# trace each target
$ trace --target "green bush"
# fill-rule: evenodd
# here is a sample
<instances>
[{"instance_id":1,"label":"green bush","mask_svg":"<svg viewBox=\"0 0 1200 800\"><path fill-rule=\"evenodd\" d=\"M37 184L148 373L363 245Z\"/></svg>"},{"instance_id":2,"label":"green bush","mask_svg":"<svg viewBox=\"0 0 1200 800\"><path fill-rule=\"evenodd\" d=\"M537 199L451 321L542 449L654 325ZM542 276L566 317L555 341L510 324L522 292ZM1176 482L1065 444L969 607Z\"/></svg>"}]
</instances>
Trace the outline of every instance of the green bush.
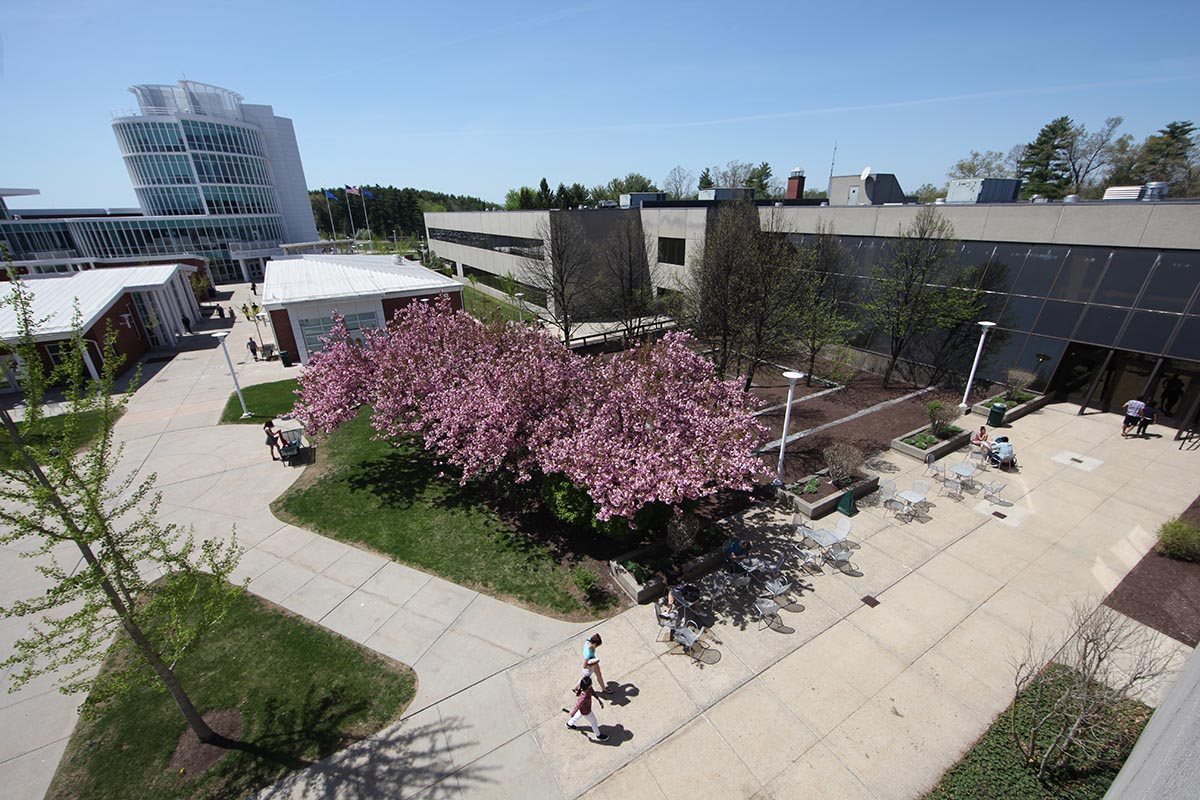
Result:
<instances>
[{"instance_id":1,"label":"green bush","mask_svg":"<svg viewBox=\"0 0 1200 800\"><path fill-rule=\"evenodd\" d=\"M957 419L960 413L958 406L948 406L936 400L930 402L927 406L927 415L930 421L930 430L936 437L945 438L944 432L952 427L951 423Z\"/></svg>"},{"instance_id":2,"label":"green bush","mask_svg":"<svg viewBox=\"0 0 1200 800\"><path fill-rule=\"evenodd\" d=\"M599 582L599 577L593 570L580 566L574 566L571 571L572 580L577 588L586 595L590 595L597 589Z\"/></svg>"},{"instance_id":3,"label":"green bush","mask_svg":"<svg viewBox=\"0 0 1200 800\"><path fill-rule=\"evenodd\" d=\"M656 565L652 563L633 559L623 561L622 565L638 583L644 585L653 577L657 569Z\"/></svg>"},{"instance_id":4,"label":"green bush","mask_svg":"<svg viewBox=\"0 0 1200 800\"><path fill-rule=\"evenodd\" d=\"M820 479L816 477L812 477L805 482L800 488L800 493L806 495L815 494L819 491L820 483Z\"/></svg>"},{"instance_id":5,"label":"green bush","mask_svg":"<svg viewBox=\"0 0 1200 800\"><path fill-rule=\"evenodd\" d=\"M1164 523L1160 528L1158 534L1159 538L1155 550L1161 555L1178 560L1189 561L1200 561L1200 525L1187 520L1177 518Z\"/></svg>"},{"instance_id":6,"label":"green bush","mask_svg":"<svg viewBox=\"0 0 1200 800\"><path fill-rule=\"evenodd\" d=\"M543 497L546 507L555 518L571 525L584 526L589 524L593 521L595 504L585 490L576 486L563 475L548 476L543 485Z\"/></svg>"}]
</instances>

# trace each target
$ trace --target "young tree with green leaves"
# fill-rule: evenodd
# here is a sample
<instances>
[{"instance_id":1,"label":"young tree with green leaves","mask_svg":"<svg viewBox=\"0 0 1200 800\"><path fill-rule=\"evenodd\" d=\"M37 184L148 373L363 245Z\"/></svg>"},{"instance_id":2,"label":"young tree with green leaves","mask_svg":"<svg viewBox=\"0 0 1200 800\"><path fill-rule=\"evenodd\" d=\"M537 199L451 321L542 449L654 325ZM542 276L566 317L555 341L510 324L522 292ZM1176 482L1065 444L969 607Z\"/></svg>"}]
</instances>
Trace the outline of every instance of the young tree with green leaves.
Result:
<instances>
[{"instance_id":1,"label":"young tree with green leaves","mask_svg":"<svg viewBox=\"0 0 1200 800\"><path fill-rule=\"evenodd\" d=\"M763 199L768 199L772 197L772 170L770 164L765 162L761 162L750 170L746 183L748 187L754 189L758 198Z\"/></svg>"},{"instance_id":2,"label":"young tree with green leaves","mask_svg":"<svg viewBox=\"0 0 1200 800\"><path fill-rule=\"evenodd\" d=\"M45 593L2 608L3 615L30 619L30 630L0 667L8 670L15 688L43 674L59 673L58 682L63 693L89 692L84 711L136 686L157 682L170 694L199 741L223 747L245 746L216 732L203 719L172 668L179 656L225 614L242 589L226 582L242 553L235 541L206 540L197 545L191 532L158 520L160 497L154 490L155 475L136 481L136 472L122 478L118 470L123 447L114 438L113 427L129 396L114 394L114 379L122 360L115 347L116 333L110 328L100 349L99 380L91 380L85 367L86 345L78 325L67 346L59 349L58 363L50 368L39 351L30 289L10 267L11 291L6 301L17 320L21 338L12 348L19 358L27 411L19 422L0 407L0 423L10 455L0 463L0 543L6 545L33 538L37 545L25 554L37 559L36 570L54 583ZM67 410L54 424L45 416L44 399L51 385L61 388ZM98 416L100 428L93 441L78 452L82 420ZM118 650L104 674L93 675L93 668L110 649L116 632ZM72 545L81 562L60 563L62 544ZM205 589L204 572L216 577L217 590Z\"/></svg>"},{"instance_id":3,"label":"young tree with green leaves","mask_svg":"<svg viewBox=\"0 0 1200 800\"><path fill-rule=\"evenodd\" d=\"M972 150L967 157L958 160L948 172L947 177L952 180L959 179L984 178L1003 178L1010 177L1010 171L1005 163L1005 157L1003 153L989 150L982 152Z\"/></svg>"},{"instance_id":4,"label":"young tree with green leaves","mask_svg":"<svg viewBox=\"0 0 1200 800\"><path fill-rule=\"evenodd\" d=\"M1066 154L1067 144L1073 134L1074 124L1069 116L1061 116L1044 125L1035 140L1026 145L1017 169L1017 177L1023 180L1022 197L1029 198L1036 194L1051 199L1061 199L1068 194L1071 184L1070 168Z\"/></svg>"},{"instance_id":5,"label":"young tree with green leaves","mask_svg":"<svg viewBox=\"0 0 1200 800\"><path fill-rule=\"evenodd\" d=\"M814 243L805 247L802 253L800 281L798 286L796 332L802 352L807 356L806 385L811 387L816 360L822 351L829 346L843 344L858 325L847 313L850 283L847 274L848 256L833 228L820 222L817 228Z\"/></svg>"},{"instance_id":6,"label":"young tree with green leaves","mask_svg":"<svg viewBox=\"0 0 1200 800\"><path fill-rule=\"evenodd\" d=\"M887 386L901 357L907 354L915 341L936 327L950 328L956 326L976 311L975 295L955 289L958 276L957 247L953 226L935 207L922 207L908 227L901 229L872 271L873 287L864 309L867 320L889 337L889 358L882 382Z\"/></svg>"}]
</instances>

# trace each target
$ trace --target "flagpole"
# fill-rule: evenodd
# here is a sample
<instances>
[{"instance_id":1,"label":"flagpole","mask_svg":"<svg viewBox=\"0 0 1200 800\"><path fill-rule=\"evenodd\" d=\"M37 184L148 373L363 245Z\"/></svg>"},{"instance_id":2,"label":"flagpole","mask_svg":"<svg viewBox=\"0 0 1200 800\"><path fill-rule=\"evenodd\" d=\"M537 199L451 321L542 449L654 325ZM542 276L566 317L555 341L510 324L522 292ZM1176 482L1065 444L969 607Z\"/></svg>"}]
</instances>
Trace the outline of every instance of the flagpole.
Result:
<instances>
[{"instance_id":1,"label":"flagpole","mask_svg":"<svg viewBox=\"0 0 1200 800\"><path fill-rule=\"evenodd\" d=\"M366 196L363 192L363 188L360 184L359 188L359 193L363 206L364 216L366 224L372 254L374 251L373 239L371 232L366 204Z\"/></svg>"},{"instance_id":2,"label":"flagpole","mask_svg":"<svg viewBox=\"0 0 1200 800\"><path fill-rule=\"evenodd\" d=\"M325 197L331 225L330 232L331 239L335 242L335 253L336 251L336 230L332 213L329 194L329 190L325 190Z\"/></svg>"},{"instance_id":3,"label":"flagpole","mask_svg":"<svg viewBox=\"0 0 1200 800\"><path fill-rule=\"evenodd\" d=\"M352 237L356 242L356 236L357 230L353 220L352 207L352 202L349 200L350 194L348 187L345 191L346 200L349 217L352 228Z\"/></svg>"}]
</instances>

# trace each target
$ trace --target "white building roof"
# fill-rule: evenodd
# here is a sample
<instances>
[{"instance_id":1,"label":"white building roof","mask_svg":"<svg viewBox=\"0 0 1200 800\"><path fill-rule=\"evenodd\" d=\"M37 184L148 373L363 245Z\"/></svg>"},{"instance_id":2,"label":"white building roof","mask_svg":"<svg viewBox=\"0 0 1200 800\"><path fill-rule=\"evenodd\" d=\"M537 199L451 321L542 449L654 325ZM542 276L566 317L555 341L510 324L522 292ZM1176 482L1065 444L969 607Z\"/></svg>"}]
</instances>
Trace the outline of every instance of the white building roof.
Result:
<instances>
[{"instance_id":1,"label":"white building roof","mask_svg":"<svg viewBox=\"0 0 1200 800\"><path fill-rule=\"evenodd\" d=\"M36 333L37 340L59 339L71 333L75 307L77 302L84 332L89 329L125 292L154 289L166 285L178 271L194 271L194 267L177 264L97 269L65 274L22 276L22 282L32 296L32 311L34 318L40 320ZM8 301L13 291L12 284L0 283L0 295L5 303L0 306L0 340L14 340L20 335L16 314Z\"/></svg>"},{"instance_id":2,"label":"white building roof","mask_svg":"<svg viewBox=\"0 0 1200 800\"><path fill-rule=\"evenodd\" d=\"M355 297L399 296L461 291L462 287L457 281L398 256L344 255L307 254L297 258L271 260L267 263L261 295L263 307L276 308L295 303Z\"/></svg>"}]
</instances>

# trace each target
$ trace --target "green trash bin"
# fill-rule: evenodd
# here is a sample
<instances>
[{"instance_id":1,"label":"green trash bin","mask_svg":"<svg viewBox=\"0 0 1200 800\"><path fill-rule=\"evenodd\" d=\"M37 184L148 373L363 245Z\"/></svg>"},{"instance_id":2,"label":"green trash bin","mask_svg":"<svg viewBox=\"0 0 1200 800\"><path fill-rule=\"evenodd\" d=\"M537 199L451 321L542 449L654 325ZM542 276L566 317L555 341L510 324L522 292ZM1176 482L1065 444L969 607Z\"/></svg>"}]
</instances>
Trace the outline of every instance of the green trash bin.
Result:
<instances>
[{"instance_id":1,"label":"green trash bin","mask_svg":"<svg viewBox=\"0 0 1200 800\"><path fill-rule=\"evenodd\" d=\"M292 366L292 360L289 351L285 349L279 349L279 357L283 367L287 368Z\"/></svg>"},{"instance_id":2,"label":"green trash bin","mask_svg":"<svg viewBox=\"0 0 1200 800\"><path fill-rule=\"evenodd\" d=\"M987 422L990 427L999 427L1003 424L1007 406L1003 403L996 403L991 406Z\"/></svg>"}]
</instances>

